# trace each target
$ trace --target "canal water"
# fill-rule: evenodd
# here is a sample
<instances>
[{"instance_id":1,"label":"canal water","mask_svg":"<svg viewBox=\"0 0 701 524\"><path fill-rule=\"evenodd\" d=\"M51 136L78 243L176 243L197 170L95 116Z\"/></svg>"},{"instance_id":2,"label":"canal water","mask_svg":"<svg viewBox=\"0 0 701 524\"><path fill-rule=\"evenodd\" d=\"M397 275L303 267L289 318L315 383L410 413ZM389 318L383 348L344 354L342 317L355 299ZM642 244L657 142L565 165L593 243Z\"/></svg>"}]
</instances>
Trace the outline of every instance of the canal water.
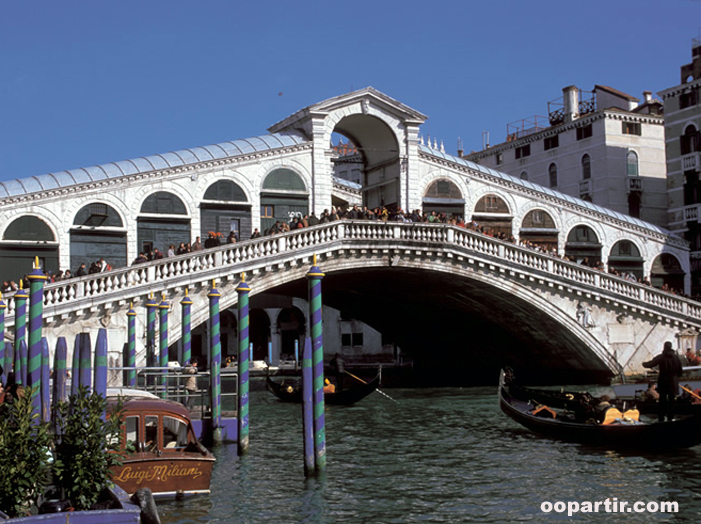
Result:
<instances>
[{"instance_id":1,"label":"canal water","mask_svg":"<svg viewBox=\"0 0 701 524\"><path fill-rule=\"evenodd\" d=\"M500 412L495 388L470 388L462 389L384 389L396 402L375 393L353 407L326 406L327 469L324 477L304 479L301 406L281 403L266 391L251 392L249 454L238 458L236 444L218 447L211 495L157 504L163 524L199 522L245 523L449 523L472 522L485 523L570 521L577 522L701 522L701 447L661 454L627 454L536 437ZM542 502L602 502L609 498L612 510L615 496L616 502L678 502L679 513L606 513L603 503L597 513L580 513L568 518L566 513L541 512Z\"/></svg>"}]
</instances>

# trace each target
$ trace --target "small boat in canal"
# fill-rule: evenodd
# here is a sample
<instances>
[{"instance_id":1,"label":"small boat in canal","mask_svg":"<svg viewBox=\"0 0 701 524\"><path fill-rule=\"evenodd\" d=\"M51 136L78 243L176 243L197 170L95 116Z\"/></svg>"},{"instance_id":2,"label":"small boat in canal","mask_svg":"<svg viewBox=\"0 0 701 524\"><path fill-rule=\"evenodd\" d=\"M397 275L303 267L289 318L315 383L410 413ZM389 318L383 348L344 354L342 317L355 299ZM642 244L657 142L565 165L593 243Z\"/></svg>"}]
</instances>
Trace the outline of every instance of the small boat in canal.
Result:
<instances>
[{"instance_id":1,"label":"small boat in canal","mask_svg":"<svg viewBox=\"0 0 701 524\"><path fill-rule=\"evenodd\" d=\"M657 372L653 370L645 374L636 375L625 377L622 376L611 382L611 387L614 391L616 398L625 399L633 399L640 396L648 387L649 383L657 383ZM701 389L701 366L684 366L682 375L678 383L686 385L692 390Z\"/></svg>"},{"instance_id":2,"label":"small boat in canal","mask_svg":"<svg viewBox=\"0 0 701 524\"><path fill-rule=\"evenodd\" d=\"M524 388L513 383L512 379L503 370L500 375L499 392L499 400L502 411L512 419L535 433L556 439L618 449L647 449L666 450L691 447L701 443L701 415L681 416L673 421L655 422L656 418L646 421L643 417L639 422L620 419L609 424L597 423L590 419L582 420L577 415L552 405L543 405L531 399L526 400L523 396Z\"/></svg>"},{"instance_id":3,"label":"small boat in canal","mask_svg":"<svg viewBox=\"0 0 701 524\"><path fill-rule=\"evenodd\" d=\"M136 397L126 397L123 403L123 441L127 452L120 466L115 466L112 470L112 481L131 495L141 488L149 488L155 498L178 497L196 494L205 494L210 492L210 480L215 458L196 438L188 410L180 403L158 398ZM116 398L110 398L110 404L116 403Z\"/></svg>"},{"instance_id":4,"label":"small boat in canal","mask_svg":"<svg viewBox=\"0 0 701 524\"><path fill-rule=\"evenodd\" d=\"M381 372L378 372L375 378L368 382L359 382L351 386L346 386L333 392L325 392L324 397L325 403L332 405L350 405L355 404L375 391L379 386L381 378ZM279 399L284 402L297 403L302 403L302 382L300 378L288 378L277 381L267 375L266 380L268 389Z\"/></svg>"}]
</instances>

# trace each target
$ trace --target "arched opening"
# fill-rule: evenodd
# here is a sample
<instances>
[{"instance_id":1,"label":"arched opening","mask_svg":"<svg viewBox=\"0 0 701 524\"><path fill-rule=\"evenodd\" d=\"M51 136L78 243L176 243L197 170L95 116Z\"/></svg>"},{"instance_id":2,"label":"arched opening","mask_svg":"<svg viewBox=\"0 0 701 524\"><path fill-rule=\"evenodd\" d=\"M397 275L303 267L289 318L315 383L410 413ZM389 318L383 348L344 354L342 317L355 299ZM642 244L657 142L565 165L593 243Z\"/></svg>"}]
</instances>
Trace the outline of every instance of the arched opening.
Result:
<instances>
[{"instance_id":1,"label":"arched opening","mask_svg":"<svg viewBox=\"0 0 701 524\"><path fill-rule=\"evenodd\" d=\"M472 221L484 232L493 236L504 237L508 239L512 236L512 217L508 206L504 200L498 196L493 194L489 194L484 196L476 203L472 217Z\"/></svg>"},{"instance_id":2,"label":"arched opening","mask_svg":"<svg viewBox=\"0 0 701 524\"><path fill-rule=\"evenodd\" d=\"M137 221L137 249L147 255L157 247L162 253L166 253L170 245L178 246L181 242L186 243L191 242L190 219L185 205L179 197L169 192L159 191L148 196L143 203Z\"/></svg>"},{"instance_id":3,"label":"arched opening","mask_svg":"<svg viewBox=\"0 0 701 524\"><path fill-rule=\"evenodd\" d=\"M550 214L542 210L536 209L528 212L522 221L521 228L519 232L519 239L521 243L525 243L549 253L557 254L558 250L558 231L554 221Z\"/></svg>"},{"instance_id":4,"label":"arched opening","mask_svg":"<svg viewBox=\"0 0 701 524\"><path fill-rule=\"evenodd\" d=\"M334 191L332 195L332 205L341 209L346 209L355 205L363 205L361 190L364 176L364 159L358 148L349 138L337 133L332 134L331 151L334 175Z\"/></svg>"},{"instance_id":5,"label":"arched opening","mask_svg":"<svg viewBox=\"0 0 701 524\"><path fill-rule=\"evenodd\" d=\"M254 360L263 360L267 358L268 352L268 347L271 340L271 324L270 319L266 311L262 309L250 309L249 341L253 346L253 356Z\"/></svg>"},{"instance_id":6,"label":"arched opening","mask_svg":"<svg viewBox=\"0 0 701 524\"><path fill-rule=\"evenodd\" d=\"M445 179L440 179L433 182L427 189L422 200L424 213L430 214L433 211L444 214L448 217L451 215L462 218L464 215L465 201L460 190L456 184L449 180Z\"/></svg>"},{"instance_id":7,"label":"arched opening","mask_svg":"<svg viewBox=\"0 0 701 524\"><path fill-rule=\"evenodd\" d=\"M219 180L208 187L200 204L201 213L200 217L201 223L200 235L203 239L208 237L209 231L221 233L223 238L227 238L232 231L238 240L249 239L252 229L251 206L242 188L231 180Z\"/></svg>"},{"instance_id":8,"label":"arched opening","mask_svg":"<svg viewBox=\"0 0 701 524\"><path fill-rule=\"evenodd\" d=\"M615 272L621 276L625 276L631 273L639 282L644 278L644 271L643 267L644 261L637 246L632 242L628 240L620 240L613 245L609 254L608 261L609 272Z\"/></svg>"},{"instance_id":9,"label":"arched opening","mask_svg":"<svg viewBox=\"0 0 701 524\"><path fill-rule=\"evenodd\" d=\"M626 158L626 170L627 176L637 177L639 175L638 166L638 156L636 152L632 151L628 151Z\"/></svg>"},{"instance_id":10,"label":"arched opening","mask_svg":"<svg viewBox=\"0 0 701 524\"><path fill-rule=\"evenodd\" d=\"M672 290L683 291L684 287L684 278L685 274L679 261L674 255L667 253L662 253L655 258L651 267L650 280L651 284L655 287L667 290Z\"/></svg>"},{"instance_id":11,"label":"arched opening","mask_svg":"<svg viewBox=\"0 0 701 524\"><path fill-rule=\"evenodd\" d=\"M277 222L290 222L295 216L302 217L309 213L309 199L307 189L302 178L292 170L284 168L272 170L265 178L261 192L261 232L268 234L272 226Z\"/></svg>"},{"instance_id":12,"label":"arched opening","mask_svg":"<svg viewBox=\"0 0 701 524\"><path fill-rule=\"evenodd\" d=\"M19 282L24 276L32 271L35 257L39 258L40 267L51 273L57 272L59 268L58 255L58 244L50 227L40 218L28 215L20 217L11 222L5 231L0 246L0 278L3 280Z\"/></svg>"},{"instance_id":13,"label":"arched opening","mask_svg":"<svg viewBox=\"0 0 701 524\"><path fill-rule=\"evenodd\" d=\"M362 195L362 204L372 209L383 206L391 210L400 207L401 191L401 170L399 158L399 145L394 134L388 125L380 119L373 116L362 114L354 114L342 118L337 124L333 132L343 135L353 144L355 151L352 156L347 159L351 162L345 166L336 162L335 172L340 175L341 171L349 166L351 171L357 172L352 175L360 180Z\"/></svg>"},{"instance_id":14,"label":"arched opening","mask_svg":"<svg viewBox=\"0 0 701 524\"><path fill-rule=\"evenodd\" d=\"M306 333L305 318L302 312L297 307L283 308L278 315L277 326L280 332L281 339L280 356L280 360L293 360L295 352L295 341L299 345L300 357L305 334Z\"/></svg>"},{"instance_id":15,"label":"arched opening","mask_svg":"<svg viewBox=\"0 0 701 524\"><path fill-rule=\"evenodd\" d=\"M684 155L699 151L701 143L701 135L697 129L692 125L688 125L685 129L684 134L680 136L680 144L681 154Z\"/></svg>"},{"instance_id":16,"label":"arched opening","mask_svg":"<svg viewBox=\"0 0 701 524\"><path fill-rule=\"evenodd\" d=\"M548 170L549 180L549 187L552 188L557 188L558 184L558 182L557 167L555 163L551 163L549 166Z\"/></svg>"},{"instance_id":17,"label":"arched opening","mask_svg":"<svg viewBox=\"0 0 701 524\"><path fill-rule=\"evenodd\" d=\"M127 235L120 215L114 208L104 203L95 202L86 205L79 210L74 219L70 232L70 256L71 270L74 274L83 262L88 268L94 262L103 257L112 268L127 266Z\"/></svg>"},{"instance_id":18,"label":"arched opening","mask_svg":"<svg viewBox=\"0 0 701 524\"><path fill-rule=\"evenodd\" d=\"M602 247L596 234L590 226L582 225L577 225L571 229L568 235L565 250L565 255L569 260L592 267L598 266L602 259L601 252Z\"/></svg>"}]
</instances>

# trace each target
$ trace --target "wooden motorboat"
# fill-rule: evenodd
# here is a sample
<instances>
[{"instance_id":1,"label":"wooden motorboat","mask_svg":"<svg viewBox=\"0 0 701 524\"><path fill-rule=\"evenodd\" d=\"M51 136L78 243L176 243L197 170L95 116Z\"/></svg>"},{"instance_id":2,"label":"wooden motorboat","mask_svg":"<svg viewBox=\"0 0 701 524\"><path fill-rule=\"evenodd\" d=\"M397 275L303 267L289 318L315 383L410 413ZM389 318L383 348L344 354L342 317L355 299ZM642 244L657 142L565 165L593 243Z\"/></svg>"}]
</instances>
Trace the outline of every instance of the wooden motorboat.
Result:
<instances>
[{"instance_id":1,"label":"wooden motorboat","mask_svg":"<svg viewBox=\"0 0 701 524\"><path fill-rule=\"evenodd\" d=\"M131 495L141 488L149 488L156 498L185 496L210 492L210 480L215 458L196 438L187 409L179 403L157 398L134 398L125 399L123 406L123 442L127 451L121 466L117 466L112 469L112 481ZM115 403L117 399L110 399L110 403Z\"/></svg>"},{"instance_id":2,"label":"wooden motorboat","mask_svg":"<svg viewBox=\"0 0 701 524\"><path fill-rule=\"evenodd\" d=\"M332 393L327 391L324 395L324 402L331 405L351 405L361 400L376 390L380 384L381 376L380 372L374 379L366 383L360 382L351 386L347 386ZM268 388L277 398L284 402L302 403L302 383L300 378L289 378L277 381L268 376L266 380Z\"/></svg>"},{"instance_id":3,"label":"wooden motorboat","mask_svg":"<svg viewBox=\"0 0 701 524\"><path fill-rule=\"evenodd\" d=\"M701 415L692 415L665 422L643 421L637 424L617 423L606 425L575 420L575 416L552 409L549 405L545 412L554 416L538 416L539 408L543 413L542 406L531 400L524 400L511 393L512 388L520 396L519 387L513 388L502 371L499 386L499 400L502 411L515 421L534 432L551 438L619 449L650 449L665 450L691 447L701 443Z\"/></svg>"}]
</instances>

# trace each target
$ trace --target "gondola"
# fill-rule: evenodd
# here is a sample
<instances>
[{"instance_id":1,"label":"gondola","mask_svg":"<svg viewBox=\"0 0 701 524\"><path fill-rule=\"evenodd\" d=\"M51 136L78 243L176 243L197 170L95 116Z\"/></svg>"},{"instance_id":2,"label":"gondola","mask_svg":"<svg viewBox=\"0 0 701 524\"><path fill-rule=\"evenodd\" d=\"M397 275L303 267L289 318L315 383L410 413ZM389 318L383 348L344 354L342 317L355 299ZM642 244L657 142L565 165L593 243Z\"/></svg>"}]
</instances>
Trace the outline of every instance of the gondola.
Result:
<instances>
[{"instance_id":1,"label":"gondola","mask_svg":"<svg viewBox=\"0 0 701 524\"><path fill-rule=\"evenodd\" d=\"M325 403L332 405L351 405L363 399L377 389L380 383L382 373L378 372L377 376L372 380L366 383L359 382L351 386L347 386L333 393L325 393L324 398ZM301 379L296 378L292 379L285 379L279 382L273 380L269 375L266 379L268 388L277 398L284 402L298 403L302 403L302 386Z\"/></svg>"},{"instance_id":2,"label":"gondola","mask_svg":"<svg viewBox=\"0 0 701 524\"><path fill-rule=\"evenodd\" d=\"M638 424L616 424L604 425L596 423L579 422L563 414L551 409L545 410L551 413L555 413L556 417L541 417L534 414L540 407L536 402L519 399L509 391L513 388L502 370L499 386L499 400L502 411L511 418L533 432L556 439L618 449L642 449L665 450L691 447L701 443L701 415L693 415L666 422L642 422Z\"/></svg>"}]
</instances>

